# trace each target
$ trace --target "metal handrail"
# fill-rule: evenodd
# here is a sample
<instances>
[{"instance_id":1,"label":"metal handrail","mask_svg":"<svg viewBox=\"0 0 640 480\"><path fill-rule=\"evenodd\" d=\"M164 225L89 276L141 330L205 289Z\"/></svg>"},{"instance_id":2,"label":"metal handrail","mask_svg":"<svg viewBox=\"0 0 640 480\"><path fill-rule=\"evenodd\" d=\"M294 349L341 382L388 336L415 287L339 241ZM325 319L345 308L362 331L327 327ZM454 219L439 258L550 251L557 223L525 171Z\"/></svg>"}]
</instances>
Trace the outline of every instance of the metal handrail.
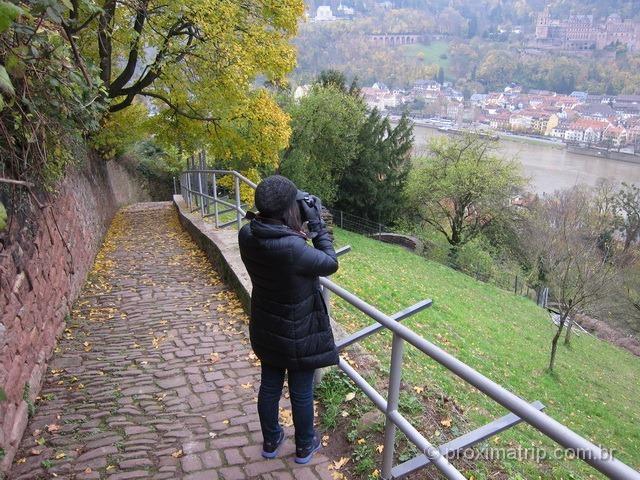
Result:
<instances>
[{"instance_id":1,"label":"metal handrail","mask_svg":"<svg viewBox=\"0 0 640 480\"><path fill-rule=\"evenodd\" d=\"M432 300L424 300L391 316L385 314L362 299L326 278L321 278L320 283L328 307L329 291L335 294L377 322L337 342L337 348L341 350L383 329L389 329L393 334L388 392L386 399L357 372L344 358L340 357L338 366L355 384L386 416L382 474L383 479L400 478L431 463L447 478L459 480L465 478L448 460L448 455L483 440L523 421L571 451L574 455L609 477L618 480L640 480L640 473L546 414L541 411L544 407L540 402L529 403L398 322L432 305ZM407 342L510 411L510 414L438 447L430 443L398 410L404 342ZM242 217L247 213L241 208L240 195L240 181L256 189L256 184L235 171L205 169L204 155L200 155L200 169L195 169L195 163L192 159L193 169L183 172L180 179L180 189L190 208L194 202L204 216L210 205L204 202L214 201L216 226L219 226L217 203L228 206L237 212L236 222L240 229ZM400 465L393 466L396 426L421 450L422 454ZM234 175L235 205L217 198L217 175ZM207 194L209 174L212 180L213 195ZM336 252L340 255L349 251L351 247L345 247ZM196 179L198 189L192 188Z\"/></svg>"},{"instance_id":2,"label":"metal handrail","mask_svg":"<svg viewBox=\"0 0 640 480\"><path fill-rule=\"evenodd\" d=\"M406 341L479 390L564 447L575 451L576 456L611 478L623 480L633 480L640 479L640 473L615 458L608 452L595 445L509 391L422 337L407 327L399 323L355 295L326 278L322 278L319 283L394 333L394 344L398 342L398 338L402 341ZM390 419L402 429L406 428L406 420L393 412ZM430 456L429 445L425 438L417 447L423 447L425 455L433 461ZM393 371L393 356L390 377L399 377L401 373ZM366 382L363 378L355 383Z\"/></svg>"},{"instance_id":3,"label":"metal handrail","mask_svg":"<svg viewBox=\"0 0 640 480\"><path fill-rule=\"evenodd\" d=\"M242 182L253 189L257 187L255 183L235 170L211 169L206 169L206 158L204 152L200 152L197 160L199 164L196 168L196 159L193 155L188 161L189 169L180 174L180 192L186 201L190 212L200 208L202 217L214 216L216 229L235 223L240 230L243 220L247 213L242 207L240 186ZM218 198L218 179L220 175L224 176L229 175L234 178L233 187L234 203ZM236 212L236 220L221 224L219 206L222 205ZM212 205L214 209L213 215L209 210ZM212 191L212 196L207 192ZM196 209L192 208L195 203ZM174 186L176 192L178 187Z\"/></svg>"}]
</instances>

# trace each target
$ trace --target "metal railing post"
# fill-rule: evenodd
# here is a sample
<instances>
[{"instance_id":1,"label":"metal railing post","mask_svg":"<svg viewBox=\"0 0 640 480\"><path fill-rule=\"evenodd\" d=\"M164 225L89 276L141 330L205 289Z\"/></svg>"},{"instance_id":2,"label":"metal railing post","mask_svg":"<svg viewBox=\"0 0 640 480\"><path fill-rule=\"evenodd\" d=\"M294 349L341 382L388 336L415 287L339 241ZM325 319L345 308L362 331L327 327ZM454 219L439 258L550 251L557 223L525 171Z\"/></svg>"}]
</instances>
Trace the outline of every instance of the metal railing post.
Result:
<instances>
[{"instance_id":1,"label":"metal railing post","mask_svg":"<svg viewBox=\"0 0 640 480\"><path fill-rule=\"evenodd\" d=\"M190 170L188 173L187 171L187 182L188 188L187 201L188 207L191 212L192 208L192 174Z\"/></svg>"},{"instance_id":2,"label":"metal railing post","mask_svg":"<svg viewBox=\"0 0 640 480\"><path fill-rule=\"evenodd\" d=\"M205 212L205 198L203 195L204 193L202 179L202 175L199 171L198 174L198 181L200 197L200 208L202 217L204 218Z\"/></svg>"},{"instance_id":3,"label":"metal railing post","mask_svg":"<svg viewBox=\"0 0 640 480\"><path fill-rule=\"evenodd\" d=\"M219 225L219 210L218 206L217 185L217 177L215 172L214 171L212 180L213 182L213 189L214 205L215 221L215 225L217 229Z\"/></svg>"},{"instance_id":4,"label":"metal railing post","mask_svg":"<svg viewBox=\"0 0 640 480\"><path fill-rule=\"evenodd\" d=\"M206 154L203 149L200 153L200 169L204 172L200 175L203 177L204 183L202 192L204 193L203 200L204 205L203 210L203 215L209 213L209 209L210 201L208 197L208 186L206 168Z\"/></svg>"},{"instance_id":5,"label":"metal railing post","mask_svg":"<svg viewBox=\"0 0 640 480\"><path fill-rule=\"evenodd\" d=\"M241 211L241 207L240 184L240 180L238 176L234 174L235 186L236 213L237 219L237 226L239 231L242 226L242 216L240 212Z\"/></svg>"},{"instance_id":6,"label":"metal railing post","mask_svg":"<svg viewBox=\"0 0 640 480\"><path fill-rule=\"evenodd\" d=\"M391 471L393 467L393 461L395 445L396 424L390 419L390 414L398 409L399 397L401 382L404 345L404 340L398 335L394 333L393 337L392 346L389 382L385 426L383 455L382 478L386 480L391 479Z\"/></svg>"},{"instance_id":7,"label":"metal railing post","mask_svg":"<svg viewBox=\"0 0 640 480\"><path fill-rule=\"evenodd\" d=\"M173 177L173 187L174 195L177 195L178 192L177 187L176 177L174 175Z\"/></svg>"},{"instance_id":8,"label":"metal railing post","mask_svg":"<svg viewBox=\"0 0 640 480\"><path fill-rule=\"evenodd\" d=\"M323 299L324 302L326 307L328 316L331 317L331 312L330 297L331 293L330 290L324 287L321 287L321 291Z\"/></svg>"}]
</instances>

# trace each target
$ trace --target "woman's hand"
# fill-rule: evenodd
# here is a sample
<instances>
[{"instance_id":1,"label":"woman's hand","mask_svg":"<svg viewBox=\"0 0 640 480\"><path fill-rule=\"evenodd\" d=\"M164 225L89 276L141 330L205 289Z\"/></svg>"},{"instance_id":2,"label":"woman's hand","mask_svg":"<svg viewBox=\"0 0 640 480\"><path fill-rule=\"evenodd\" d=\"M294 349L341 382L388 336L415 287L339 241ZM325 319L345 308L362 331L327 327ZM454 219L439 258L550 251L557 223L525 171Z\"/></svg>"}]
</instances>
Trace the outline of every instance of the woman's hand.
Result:
<instances>
[{"instance_id":1,"label":"woman's hand","mask_svg":"<svg viewBox=\"0 0 640 480\"><path fill-rule=\"evenodd\" d=\"M313 207L309 206L306 201L303 200L301 203L302 205L304 216L304 220L311 222L315 222L320 220L321 203L319 198L314 196L309 197L315 201Z\"/></svg>"},{"instance_id":2,"label":"woman's hand","mask_svg":"<svg viewBox=\"0 0 640 480\"><path fill-rule=\"evenodd\" d=\"M318 197L314 196L309 196L314 200L312 208L306 202L302 202L305 217L308 223L307 225L310 233L310 238L314 238L326 225L322 219L321 214L322 206L321 201Z\"/></svg>"}]
</instances>

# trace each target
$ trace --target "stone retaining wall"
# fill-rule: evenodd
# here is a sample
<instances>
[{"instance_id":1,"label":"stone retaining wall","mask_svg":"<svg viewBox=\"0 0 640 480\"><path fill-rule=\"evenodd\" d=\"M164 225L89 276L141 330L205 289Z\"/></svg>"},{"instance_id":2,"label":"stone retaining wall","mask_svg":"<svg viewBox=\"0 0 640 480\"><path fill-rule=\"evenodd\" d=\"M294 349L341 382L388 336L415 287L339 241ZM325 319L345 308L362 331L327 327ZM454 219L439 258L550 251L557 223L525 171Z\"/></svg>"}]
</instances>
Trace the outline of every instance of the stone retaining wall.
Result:
<instances>
[{"instance_id":1,"label":"stone retaining wall","mask_svg":"<svg viewBox=\"0 0 640 480\"><path fill-rule=\"evenodd\" d=\"M396 244L406 248L407 249L418 254L422 253L424 249L424 245L418 238L411 236L400 234L382 232L384 233L375 234L371 235L371 237L386 243Z\"/></svg>"},{"instance_id":2,"label":"stone retaining wall","mask_svg":"<svg viewBox=\"0 0 640 480\"><path fill-rule=\"evenodd\" d=\"M56 339L64 330L65 318L85 281L106 229L119 206L148 198L143 183L133 178L118 164L93 157L87 160L82 168L69 173L54 194L40 194L40 201L51 206L41 210L35 206L17 213L7 230L0 232L0 377L0 384L6 393L6 399L0 403L0 473L8 470L27 423L29 407L35 400L40 390L44 372L56 345Z\"/></svg>"}]
</instances>

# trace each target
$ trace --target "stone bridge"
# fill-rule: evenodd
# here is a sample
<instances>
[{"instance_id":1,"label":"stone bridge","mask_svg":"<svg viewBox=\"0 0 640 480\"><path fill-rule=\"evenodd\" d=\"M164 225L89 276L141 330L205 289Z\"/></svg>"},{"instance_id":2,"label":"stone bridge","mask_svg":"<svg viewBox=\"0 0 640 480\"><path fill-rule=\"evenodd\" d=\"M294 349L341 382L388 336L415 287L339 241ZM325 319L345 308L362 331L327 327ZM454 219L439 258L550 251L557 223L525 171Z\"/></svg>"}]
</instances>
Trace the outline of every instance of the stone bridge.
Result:
<instances>
[{"instance_id":1,"label":"stone bridge","mask_svg":"<svg viewBox=\"0 0 640 480\"><path fill-rule=\"evenodd\" d=\"M309 465L295 465L290 403L285 398L280 407L288 438L279 459L266 460L261 457L261 436L256 404L260 364L252 353L247 336L247 319L240 301L181 226L172 203L135 204L120 211L112 223L88 279L59 340L38 401L8 475L9 480L64 478L121 480L144 478L155 479L228 480L254 477L268 479L331 479L328 457L317 455Z\"/></svg>"},{"instance_id":2,"label":"stone bridge","mask_svg":"<svg viewBox=\"0 0 640 480\"><path fill-rule=\"evenodd\" d=\"M424 35L421 34L406 33L402 34L370 34L365 37L372 43L382 46L398 46L419 43L423 41Z\"/></svg>"}]
</instances>

